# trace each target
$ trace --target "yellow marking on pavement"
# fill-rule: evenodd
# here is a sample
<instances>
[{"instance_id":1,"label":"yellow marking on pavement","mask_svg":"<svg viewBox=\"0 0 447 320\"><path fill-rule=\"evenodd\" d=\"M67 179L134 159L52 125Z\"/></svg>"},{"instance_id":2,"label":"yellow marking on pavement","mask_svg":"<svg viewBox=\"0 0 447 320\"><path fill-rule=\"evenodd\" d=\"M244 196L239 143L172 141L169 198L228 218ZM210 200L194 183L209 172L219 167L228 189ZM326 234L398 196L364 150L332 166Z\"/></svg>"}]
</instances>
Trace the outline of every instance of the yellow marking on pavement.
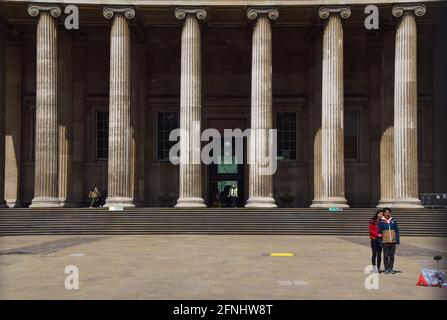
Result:
<instances>
[{"instance_id":1,"label":"yellow marking on pavement","mask_svg":"<svg viewBox=\"0 0 447 320\"><path fill-rule=\"evenodd\" d=\"M291 257L295 255L292 253L281 252L279 253L270 253L270 256L275 257Z\"/></svg>"}]
</instances>

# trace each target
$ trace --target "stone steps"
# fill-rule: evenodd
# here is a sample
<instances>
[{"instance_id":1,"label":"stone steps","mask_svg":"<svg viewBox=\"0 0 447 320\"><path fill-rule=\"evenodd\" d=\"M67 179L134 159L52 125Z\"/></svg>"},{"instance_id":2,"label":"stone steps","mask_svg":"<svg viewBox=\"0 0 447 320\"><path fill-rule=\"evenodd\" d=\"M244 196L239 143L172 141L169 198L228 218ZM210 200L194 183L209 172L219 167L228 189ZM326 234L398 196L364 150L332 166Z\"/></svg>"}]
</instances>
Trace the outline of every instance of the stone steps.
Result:
<instances>
[{"instance_id":1,"label":"stone steps","mask_svg":"<svg viewBox=\"0 0 447 320\"><path fill-rule=\"evenodd\" d=\"M245 234L298 235L368 235L368 222L375 210L374 208L352 208L336 213L323 209L305 208L285 208L263 209L233 208L205 208L197 209L175 208L127 208L122 212L113 212L103 208L53 208L49 209L37 208L16 208L12 209L0 209L0 235L57 235L80 234L84 235L107 234L227 234L241 235ZM431 210L419 209L397 209L392 212L399 223L402 236L447 236L447 209L435 209Z\"/></svg>"}]
</instances>

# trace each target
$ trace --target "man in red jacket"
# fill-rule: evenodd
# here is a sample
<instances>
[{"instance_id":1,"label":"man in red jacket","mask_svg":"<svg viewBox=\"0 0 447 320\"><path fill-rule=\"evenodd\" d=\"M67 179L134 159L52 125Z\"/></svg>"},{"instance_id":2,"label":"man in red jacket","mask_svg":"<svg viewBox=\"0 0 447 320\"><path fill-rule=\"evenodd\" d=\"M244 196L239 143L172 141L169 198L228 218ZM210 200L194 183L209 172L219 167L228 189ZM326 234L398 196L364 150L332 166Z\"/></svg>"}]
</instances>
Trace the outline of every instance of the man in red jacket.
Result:
<instances>
[{"instance_id":1,"label":"man in red jacket","mask_svg":"<svg viewBox=\"0 0 447 320\"><path fill-rule=\"evenodd\" d=\"M375 272L380 272L381 257L382 253L382 248L380 244L379 237L379 228L378 228L381 218L382 220L383 214L383 210L381 209L376 212L376 213L372 219L370 220L369 227L370 236L372 253L372 264L374 267Z\"/></svg>"}]
</instances>

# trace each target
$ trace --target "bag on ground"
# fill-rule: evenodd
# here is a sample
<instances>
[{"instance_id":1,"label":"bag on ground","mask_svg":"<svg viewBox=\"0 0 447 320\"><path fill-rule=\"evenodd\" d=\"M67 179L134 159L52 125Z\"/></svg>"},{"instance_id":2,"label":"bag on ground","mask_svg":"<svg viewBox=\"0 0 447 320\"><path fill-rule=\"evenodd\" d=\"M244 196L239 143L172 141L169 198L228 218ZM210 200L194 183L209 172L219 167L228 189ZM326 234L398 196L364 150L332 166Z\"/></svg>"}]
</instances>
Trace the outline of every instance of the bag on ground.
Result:
<instances>
[{"instance_id":1,"label":"bag on ground","mask_svg":"<svg viewBox=\"0 0 447 320\"><path fill-rule=\"evenodd\" d=\"M446 276L444 272L426 268L427 269L423 269L421 274L416 284L418 286L423 286L436 287L440 286L443 287L447 287L447 285Z\"/></svg>"}]
</instances>

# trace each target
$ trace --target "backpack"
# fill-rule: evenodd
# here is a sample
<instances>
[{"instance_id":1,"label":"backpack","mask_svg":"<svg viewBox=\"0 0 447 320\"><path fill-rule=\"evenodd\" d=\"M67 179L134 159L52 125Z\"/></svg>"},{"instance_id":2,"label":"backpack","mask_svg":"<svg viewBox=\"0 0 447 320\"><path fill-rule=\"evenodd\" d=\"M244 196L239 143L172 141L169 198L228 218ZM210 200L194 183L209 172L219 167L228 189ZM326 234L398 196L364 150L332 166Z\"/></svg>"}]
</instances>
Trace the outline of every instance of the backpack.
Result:
<instances>
[{"instance_id":1,"label":"backpack","mask_svg":"<svg viewBox=\"0 0 447 320\"><path fill-rule=\"evenodd\" d=\"M423 269L421 274L416 284L417 286L440 287L447 287L447 285L446 276L444 272L426 268L427 269Z\"/></svg>"}]
</instances>

